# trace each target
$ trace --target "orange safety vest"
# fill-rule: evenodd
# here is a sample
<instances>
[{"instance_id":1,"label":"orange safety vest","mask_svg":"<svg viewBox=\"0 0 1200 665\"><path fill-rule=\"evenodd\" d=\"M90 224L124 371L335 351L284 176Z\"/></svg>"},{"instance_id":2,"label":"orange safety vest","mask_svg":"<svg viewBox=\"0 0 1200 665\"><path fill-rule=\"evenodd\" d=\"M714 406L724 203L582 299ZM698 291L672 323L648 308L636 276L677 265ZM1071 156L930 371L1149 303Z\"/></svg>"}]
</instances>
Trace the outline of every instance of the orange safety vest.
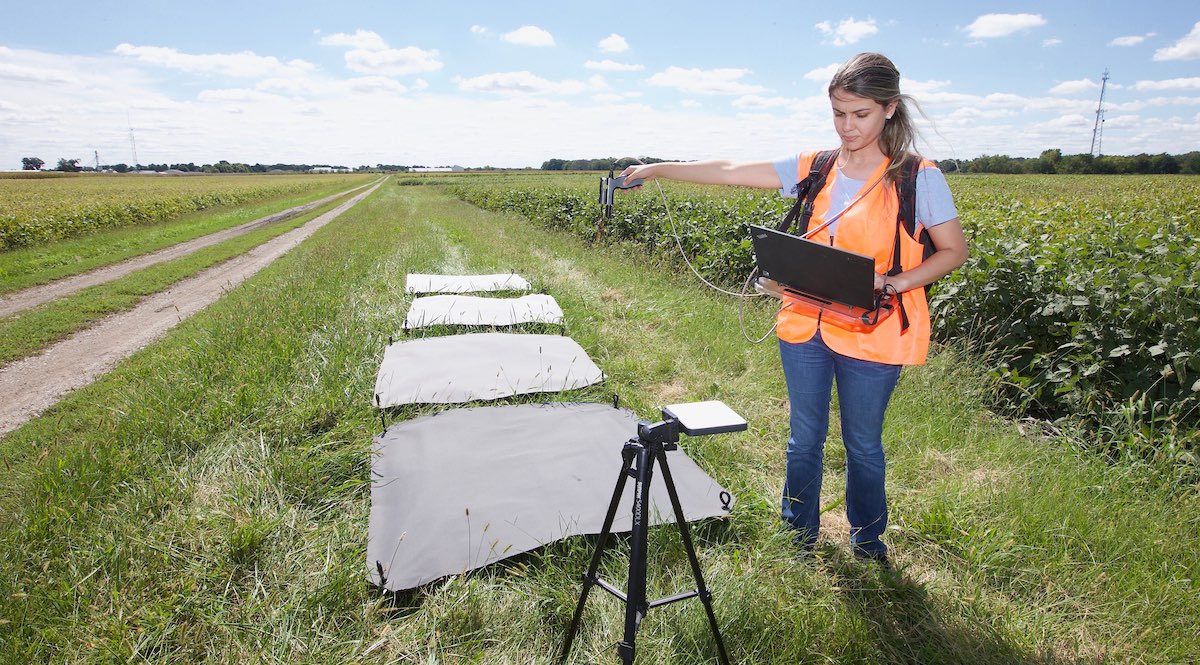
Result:
<instances>
[{"instance_id":1,"label":"orange safety vest","mask_svg":"<svg viewBox=\"0 0 1200 665\"><path fill-rule=\"evenodd\" d=\"M816 315L784 306L777 315L777 335L783 341L798 343L810 340L819 328L824 342L832 351L854 358L889 364L916 365L925 364L930 338L930 315L924 289L918 288L901 294L910 327L902 331L902 316L890 316L868 331L858 332L841 327ZM854 204L837 220L837 230L832 242L834 246L874 257L876 273L887 274L894 260L899 200L896 188L884 180ZM826 185L818 194L813 204L813 213L807 230L820 226L828 216L840 211L830 209L830 193L839 174L836 168L830 171ZM923 245L905 232L899 234L901 267L906 271L920 264L923 258ZM817 152L801 154L798 175L801 180L808 175ZM862 186L867 188L880 177L891 161L886 159ZM828 226L809 237L817 242L832 243ZM920 167L934 166L931 162L923 160Z\"/></svg>"}]
</instances>

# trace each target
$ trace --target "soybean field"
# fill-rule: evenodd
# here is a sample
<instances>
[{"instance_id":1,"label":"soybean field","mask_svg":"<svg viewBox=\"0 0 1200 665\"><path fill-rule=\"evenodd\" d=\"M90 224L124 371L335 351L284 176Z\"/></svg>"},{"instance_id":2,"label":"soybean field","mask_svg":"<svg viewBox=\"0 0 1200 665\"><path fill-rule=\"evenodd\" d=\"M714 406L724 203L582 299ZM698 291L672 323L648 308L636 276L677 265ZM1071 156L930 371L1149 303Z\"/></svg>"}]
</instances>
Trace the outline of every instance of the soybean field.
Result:
<instances>
[{"instance_id":1,"label":"soybean field","mask_svg":"<svg viewBox=\"0 0 1200 665\"><path fill-rule=\"evenodd\" d=\"M1182 484L1200 481L1200 300L1200 178L1189 176L1026 176L967 175L949 177L972 253L966 265L931 288L935 334L940 341L970 350L996 377L1002 413L1029 416L1077 429L1081 443L1110 458L1153 463ZM584 238L635 244L654 254L680 256L676 241L702 274L729 287L740 286L754 267L746 224L776 225L789 206L777 193L735 188L703 188L672 183L622 195L611 219L601 219L596 204L596 177L576 175L547 180L517 176L464 180L452 189L464 199L490 209L515 211L549 227L568 230Z\"/></svg>"},{"instance_id":2,"label":"soybean field","mask_svg":"<svg viewBox=\"0 0 1200 665\"><path fill-rule=\"evenodd\" d=\"M79 220L85 207L206 197L202 185L222 178L64 178L32 195L0 179L0 207L17 240L0 248L0 296L249 224L245 234L0 319L0 372L49 351L62 335L82 341L106 320L138 307L182 319L156 300L192 277L216 274L215 300L0 439L0 663L556 663L597 539L576 536L396 594L372 586L366 556L373 487L372 440L386 423L440 413L438 405L408 405L385 413L372 399L377 369L415 297L405 290L406 274L520 274L562 306L564 330L605 373L601 387L544 396L544 400L611 401L653 421L667 404L718 399L748 420L745 432L682 438L683 452L737 499L728 517L691 524L695 547L730 660L738 664L857 663L1195 663L1200 622L1200 492L1196 472L1196 232L1200 179L1182 177L952 176L949 180L971 243L970 263L933 287L938 342L928 364L903 371L886 422L889 569L852 557L843 495L847 469L836 418L826 445L821 537L815 552L799 553L779 524L789 406L777 350L768 334L777 308L765 298L744 302L704 287L681 261L679 246L706 280L739 291L752 264L745 223L775 223L788 205L772 192L673 185L620 193L611 220L598 214L596 174L511 173L474 174L231 178L229 191L311 188L247 201L132 215L114 227ZM653 607L637 631L638 663L715 662L710 626L697 601ZM568 662L616 662L625 606L594 589ZM694 575L676 529L654 527L648 539L647 593L656 598L687 591ZM235 284L224 273L295 231L305 231L285 253ZM599 572L619 587L626 579L630 541L611 539ZM63 213L43 223L17 208ZM311 203L315 207L278 221L258 222ZM72 185L97 188L90 194L55 193Z\"/></svg>"}]
</instances>

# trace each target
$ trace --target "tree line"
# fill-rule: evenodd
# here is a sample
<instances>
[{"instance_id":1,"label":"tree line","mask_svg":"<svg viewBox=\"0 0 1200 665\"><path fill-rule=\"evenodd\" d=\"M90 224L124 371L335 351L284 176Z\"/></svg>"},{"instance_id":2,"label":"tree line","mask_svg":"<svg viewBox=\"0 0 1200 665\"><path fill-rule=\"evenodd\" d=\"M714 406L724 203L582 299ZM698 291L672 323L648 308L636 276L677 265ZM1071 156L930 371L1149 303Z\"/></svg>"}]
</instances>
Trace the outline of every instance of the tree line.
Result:
<instances>
[{"instance_id":1,"label":"tree line","mask_svg":"<svg viewBox=\"0 0 1200 665\"><path fill-rule=\"evenodd\" d=\"M353 169L343 166L327 164L248 164L221 160L213 164L198 165L192 162L186 163L157 163L129 165L125 163L109 164L102 164L98 166L82 166L79 159L60 158L52 170L63 172L97 172L133 173L148 171L158 172L175 171L190 173L219 173L223 174L240 173L301 172L308 172L315 169L347 172L352 171L406 172L414 168L423 168L418 166L378 164L374 166L362 165ZM47 162L37 157L24 157L22 161L22 169L29 171L41 171Z\"/></svg>"},{"instance_id":2,"label":"tree line","mask_svg":"<svg viewBox=\"0 0 1200 665\"><path fill-rule=\"evenodd\" d=\"M541 170L550 171L601 171L611 169L621 171L631 165L642 163L646 164L667 161L659 158L645 157L638 159L629 157L618 159L609 157L594 159L579 159L569 160L553 158L542 163Z\"/></svg>"},{"instance_id":3,"label":"tree line","mask_svg":"<svg viewBox=\"0 0 1200 665\"><path fill-rule=\"evenodd\" d=\"M1037 158L1012 157L1005 155L985 155L969 160L945 159L937 162L942 172L1010 174L1200 174L1200 152L1196 151L1178 155L1164 154L1141 154L1128 156L1080 154L1064 155L1060 149L1044 150ZM577 159L569 160L556 158L544 161L540 169L548 171L602 171L612 169L619 171L632 164L661 162L666 160L648 157L640 159L627 158L615 159L610 157L597 159Z\"/></svg>"},{"instance_id":4,"label":"tree line","mask_svg":"<svg viewBox=\"0 0 1200 665\"><path fill-rule=\"evenodd\" d=\"M1037 158L1011 157L1007 155L985 155L969 160L941 160L937 162L943 172L1019 174L1200 174L1200 150L1176 155L1163 153L1154 155L1144 154L1126 156L1112 155L1095 156L1089 153L1064 155L1060 149L1044 150Z\"/></svg>"}]
</instances>

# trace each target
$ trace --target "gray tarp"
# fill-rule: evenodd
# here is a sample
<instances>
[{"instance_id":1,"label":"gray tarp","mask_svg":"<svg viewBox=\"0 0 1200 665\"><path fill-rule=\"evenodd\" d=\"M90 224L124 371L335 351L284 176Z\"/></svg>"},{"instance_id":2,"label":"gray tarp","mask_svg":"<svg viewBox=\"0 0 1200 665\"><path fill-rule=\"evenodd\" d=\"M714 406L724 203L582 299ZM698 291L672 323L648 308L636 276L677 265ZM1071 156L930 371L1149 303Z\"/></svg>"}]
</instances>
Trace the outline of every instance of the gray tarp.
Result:
<instances>
[{"instance_id":1,"label":"gray tarp","mask_svg":"<svg viewBox=\"0 0 1200 665\"><path fill-rule=\"evenodd\" d=\"M623 463L621 449L637 432L637 418L632 412L601 404L542 404L456 409L395 424L374 440L367 565L372 582L391 590L410 589L445 576L465 572L569 536L599 533ZM687 520L727 515L721 487L684 454L682 447L666 454ZM651 482L651 525L675 521L660 469L656 465ZM630 478L616 516L613 532L629 531L634 483Z\"/></svg>"},{"instance_id":2,"label":"gray tarp","mask_svg":"<svg viewBox=\"0 0 1200 665\"><path fill-rule=\"evenodd\" d=\"M508 273L504 274L474 275L450 275L408 274L406 280L406 293L457 293L488 292L512 290L524 291L531 289L528 281L515 274Z\"/></svg>"},{"instance_id":3,"label":"gray tarp","mask_svg":"<svg viewBox=\"0 0 1200 665\"><path fill-rule=\"evenodd\" d=\"M425 296L414 299L408 311L404 324L406 330L438 325L489 326L509 326L525 323L541 323L561 325L563 320L563 312L552 296L541 294L532 294L516 298L496 298L461 295L447 295Z\"/></svg>"},{"instance_id":4,"label":"gray tarp","mask_svg":"<svg viewBox=\"0 0 1200 665\"><path fill-rule=\"evenodd\" d=\"M603 375L584 350L573 340L566 336L498 333L478 333L400 341L387 347L377 377L375 392L377 405L381 407L430 403L463 403L475 400L492 400L514 395L542 392L555 392L585 387L603 381Z\"/></svg>"}]
</instances>

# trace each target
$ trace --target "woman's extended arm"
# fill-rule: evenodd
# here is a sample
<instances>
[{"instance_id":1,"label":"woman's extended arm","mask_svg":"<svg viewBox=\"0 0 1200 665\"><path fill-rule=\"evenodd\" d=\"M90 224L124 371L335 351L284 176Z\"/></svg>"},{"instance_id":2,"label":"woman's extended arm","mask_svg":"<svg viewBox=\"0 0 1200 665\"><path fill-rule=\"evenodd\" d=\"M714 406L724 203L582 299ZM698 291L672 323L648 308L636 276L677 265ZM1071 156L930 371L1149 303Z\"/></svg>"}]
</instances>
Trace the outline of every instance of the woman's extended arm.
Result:
<instances>
[{"instance_id":1,"label":"woman's extended arm","mask_svg":"<svg viewBox=\"0 0 1200 665\"><path fill-rule=\"evenodd\" d=\"M708 160L695 162L664 162L645 165L633 165L625 169L622 174L628 180L641 178L651 180L659 178L703 184L735 185L771 189L779 189L782 185L771 161L735 163L727 160Z\"/></svg>"}]
</instances>

